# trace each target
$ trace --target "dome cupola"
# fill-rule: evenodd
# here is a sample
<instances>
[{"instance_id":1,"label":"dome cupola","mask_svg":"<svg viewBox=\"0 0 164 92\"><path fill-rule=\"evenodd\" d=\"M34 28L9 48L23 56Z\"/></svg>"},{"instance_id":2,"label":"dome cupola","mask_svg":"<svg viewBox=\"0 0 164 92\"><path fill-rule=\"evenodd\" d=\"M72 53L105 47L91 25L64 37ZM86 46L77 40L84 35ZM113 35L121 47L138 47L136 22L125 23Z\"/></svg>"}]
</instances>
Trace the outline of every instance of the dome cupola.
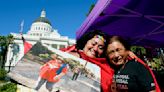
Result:
<instances>
[{"instance_id":1,"label":"dome cupola","mask_svg":"<svg viewBox=\"0 0 164 92\"><path fill-rule=\"evenodd\" d=\"M32 24L30 30L29 29L28 34L35 36L38 36L42 37L46 36L50 36L50 35L54 30L51 25L50 21L46 18L46 12L47 11L43 10L42 9L40 17L35 20Z\"/></svg>"},{"instance_id":2,"label":"dome cupola","mask_svg":"<svg viewBox=\"0 0 164 92\"><path fill-rule=\"evenodd\" d=\"M47 23L51 25L50 21L46 18L46 14L45 10L42 10L40 17L35 20L34 23L36 22L40 22Z\"/></svg>"}]
</instances>

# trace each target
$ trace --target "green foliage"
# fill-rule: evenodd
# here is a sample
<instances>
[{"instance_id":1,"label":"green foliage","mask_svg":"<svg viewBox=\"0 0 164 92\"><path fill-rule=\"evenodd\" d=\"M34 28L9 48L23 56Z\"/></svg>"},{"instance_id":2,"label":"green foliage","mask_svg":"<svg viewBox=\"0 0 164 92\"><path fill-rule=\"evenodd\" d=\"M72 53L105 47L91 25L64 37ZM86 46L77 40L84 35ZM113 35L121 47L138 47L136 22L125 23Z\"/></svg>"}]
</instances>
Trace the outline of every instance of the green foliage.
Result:
<instances>
[{"instance_id":1,"label":"green foliage","mask_svg":"<svg viewBox=\"0 0 164 92\"><path fill-rule=\"evenodd\" d=\"M17 85L13 83L9 83L7 84L6 84L1 87L0 88L0 92L16 92L17 88Z\"/></svg>"},{"instance_id":2,"label":"green foliage","mask_svg":"<svg viewBox=\"0 0 164 92\"><path fill-rule=\"evenodd\" d=\"M141 49L141 53L144 54L146 54L146 49L144 47L140 46L132 46L131 49L131 51L136 52L138 50L136 49Z\"/></svg>"},{"instance_id":3,"label":"green foliage","mask_svg":"<svg viewBox=\"0 0 164 92\"><path fill-rule=\"evenodd\" d=\"M5 69L0 69L0 80L4 80L6 76L7 72L6 73ZM0 90L0 92L1 92L1 91Z\"/></svg>"},{"instance_id":4,"label":"green foliage","mask_svg":"<svg viewBox=\"0 0 164 92\"><path fill-rule=\"evenodd\" d=\"M17 85L13 83L6 83L8 82L4 81L7 73L5 70L6 69L0 69L0 78L1 82L0 85L1 83L0 88L0 92L16 92L17 88Z\"/></svg>"},{"instance_id":5,"label":"green foliage","mask_svg":"<svg viewBox=\"0 0 164 92\"><path fill-rule=\"evenodd\" d=\"M47 54L39 54L39 57L44 58L49 58L49 54L45 53Z\"/></svg>"},{"instance_id":6,"label":"green foliage","mask_svg":"<svg viewBox=\"0 0 164 92\"><path fill-rule=\"evenodd\" d=\"M9 36L0 36L0 46L5 46L3 47L10 45L8 44L12 44L14 40L14 39L12 35L7 35Z\"/></svg>"},{"instance_id":7,"label":"green foliage","mask_svg":"<svg viewBox=\"0 0 164 92\"><path fill-rule=\"evenodd\" d=\"M151 65L153 69L153 70L162 71L164 70L164 66L159 58L153 58L153 62L152 60Z\"/></svg>"}]
</instances>

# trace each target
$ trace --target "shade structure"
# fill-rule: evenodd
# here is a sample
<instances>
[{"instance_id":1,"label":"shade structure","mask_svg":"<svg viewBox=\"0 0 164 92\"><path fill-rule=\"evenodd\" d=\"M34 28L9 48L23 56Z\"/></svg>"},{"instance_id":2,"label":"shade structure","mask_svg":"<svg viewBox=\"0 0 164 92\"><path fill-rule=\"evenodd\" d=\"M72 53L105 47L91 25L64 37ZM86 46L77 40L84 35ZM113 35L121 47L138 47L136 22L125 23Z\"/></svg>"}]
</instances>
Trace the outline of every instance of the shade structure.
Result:
<instances>
[{"instance_id":1,"label":"shade structure","mask_svg":"<svg viewBox=\"0 0 164 92\"><path fill-rule=\"evenodd\" d=\"M85 33L94 29L98 29L101 30L110 35L116 35L121 36L127 38L130 43L134 45L148 46L157 47L164 47L164 0L98 0L93 9L89 15L78 30L77 31L76 36L78 40L84 33Z\"/></svg>"}]
</instances>

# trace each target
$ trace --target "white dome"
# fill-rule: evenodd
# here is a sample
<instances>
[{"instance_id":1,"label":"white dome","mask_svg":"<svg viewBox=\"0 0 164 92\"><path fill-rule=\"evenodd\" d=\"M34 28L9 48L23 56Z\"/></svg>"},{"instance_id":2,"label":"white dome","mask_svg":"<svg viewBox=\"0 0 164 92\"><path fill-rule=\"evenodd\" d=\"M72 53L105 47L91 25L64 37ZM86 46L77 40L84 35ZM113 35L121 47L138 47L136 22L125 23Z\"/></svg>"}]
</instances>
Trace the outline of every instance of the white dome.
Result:
<instances>
[{"instance_id":1,"label":"white dome","mask_svg":"<svg viewBox=\"0 0 164 92\"><path fill-rule=\"evenodd\" d=\"M33 23L28 33L28 34L36 36L49 36L50 33L51 35L52 30L53 32L52 26L46 23L40 22L36 22L34 23Z\"/></svg>"},{"instance_id":2,"label":"white dome","mask_svg":"<svg viewBox=\"0 0 164 92\"><path fill-rule=\"evenodd\" d=\"M46 17L46 13L43 9L40 16L40 17L33 22L30 29L27 33L29 35L42 37L46 37L51 36L51 37L55 36L60 37L60 34L56 31L58 30L53 30L53 29L50 22L48 21L49 20L45 21Z\"/></svg>"}]
</instances>

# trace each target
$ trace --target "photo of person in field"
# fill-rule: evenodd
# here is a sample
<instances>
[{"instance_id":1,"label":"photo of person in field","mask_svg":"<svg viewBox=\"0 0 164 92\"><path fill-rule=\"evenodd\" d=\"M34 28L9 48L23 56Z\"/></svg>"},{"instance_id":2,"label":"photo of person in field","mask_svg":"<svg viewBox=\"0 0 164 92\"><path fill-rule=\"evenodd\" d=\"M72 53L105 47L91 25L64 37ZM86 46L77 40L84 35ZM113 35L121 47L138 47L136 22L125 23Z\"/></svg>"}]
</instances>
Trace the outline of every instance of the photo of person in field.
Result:
<instances>
[{"instance_id":1,"label":"photo of person in field","mask_svg":"<svg viewBox=\"0 0 164 92\"><path fill-rule=\"evenodd\" d=\"M39 76L35 90L39 90L41 86L45 83L46 83L46 89L50 92L52 91L53 87L54 84L58 82L61 78L61 77L65 75L67 71L67 64L65 63L64 62L63 58L60 56L55 55L57 54L53 54L51 55L52 59L53 60L51 60L46 63L41 67Z\"/></svg>"}]
</instances>

